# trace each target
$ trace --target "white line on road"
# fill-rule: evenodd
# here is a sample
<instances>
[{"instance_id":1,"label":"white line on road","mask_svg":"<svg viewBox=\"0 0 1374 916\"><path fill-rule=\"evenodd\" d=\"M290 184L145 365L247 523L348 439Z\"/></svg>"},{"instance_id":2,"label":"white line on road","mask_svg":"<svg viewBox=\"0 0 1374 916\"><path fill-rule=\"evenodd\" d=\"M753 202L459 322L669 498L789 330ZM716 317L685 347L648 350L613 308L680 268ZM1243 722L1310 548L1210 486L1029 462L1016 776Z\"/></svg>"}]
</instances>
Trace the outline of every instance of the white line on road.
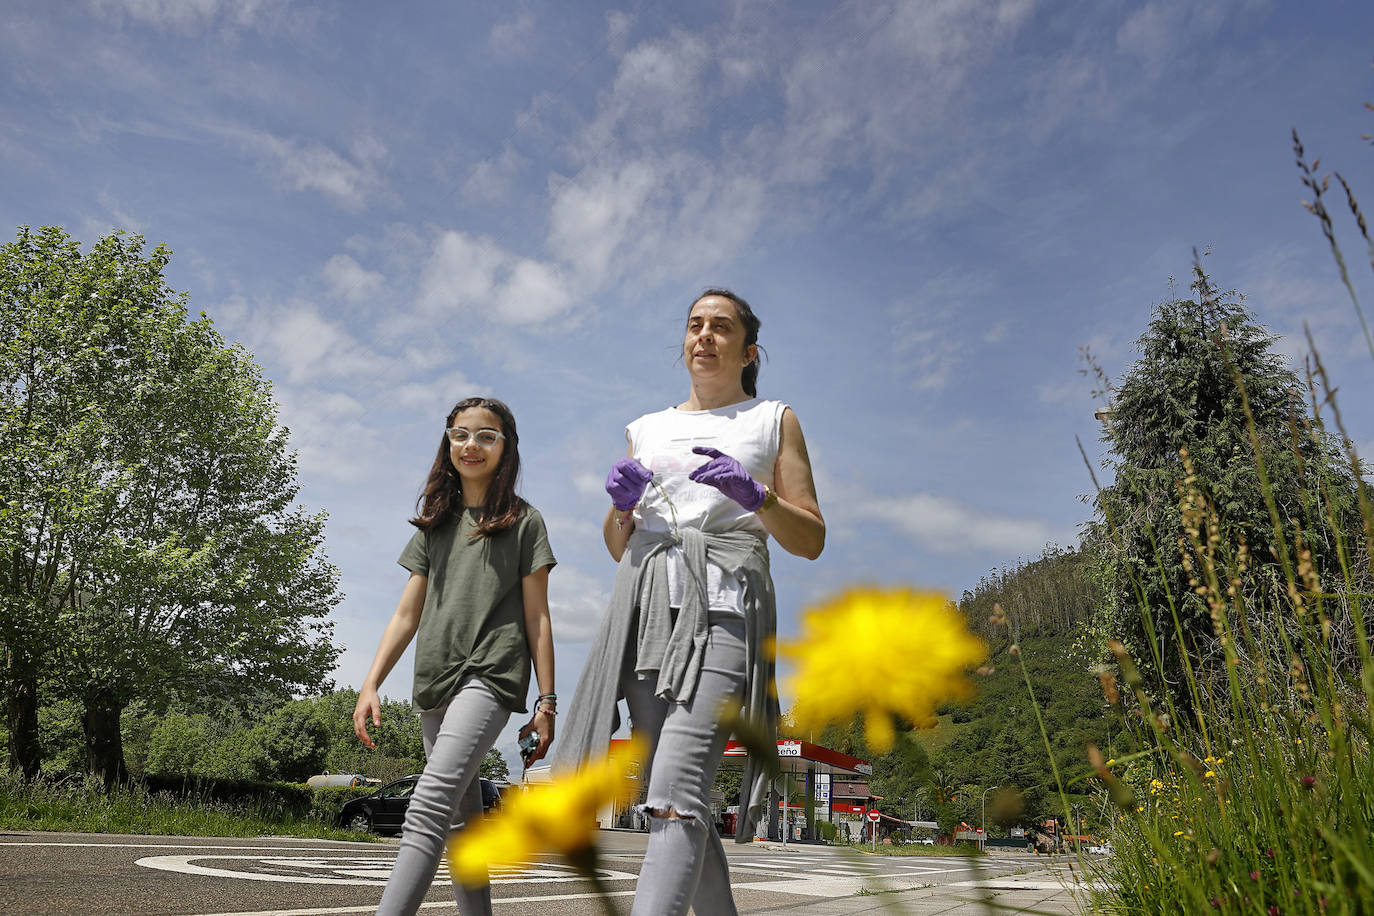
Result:
<instances>
[{"instance_id":1,"label":"white line on road","mask_svg":"<svg viewBox=\"0 0 1374 916\"><path fill-rule=\"evenodd\" d=\"M196 914L194 916L335 916L335 914L374 913L376 909L376 904L368 906L350 907L305 908L278 909L250 912L237 911L220 913ZM492 897L492 905L541 902L595 898L602 895L592 893L579 893L575 894L513 897ZM450 901L436 901L421 904L421 908L451 908L455 905ZM608 892L605 897L617 897L634 895L634 890Z\"/></svg>"},{"instance_id":2,"label":"white line on road","mask_svg":"<svg viewBox=\"0 0 1374 916\"><path fill-rule=\"evenodd\" d=\"M35 846L119 849L123 848L237 850L243 851L288 852L338 852L351 846L360 849L373 849L381 852L387 849L376 844L346 841L339 841L340 845L324 847L292 846L245 846L175 843L88 843L40 841L0 841L0 846Z\"/></svg>"},{"instance_id":3,"label":"white line on road","mask_svg":"<svg viewBox=\"0 0 1374 916\"><path fill-rule=\"evenodd\" d=\"M185 855L169 856L140 857L134 864L141 867L201 877L218 877L264 882L345 886L384 886L395 862L394 857L318 856ZM491 884L571 882L585 880L569 867L545 863L521 863L514 866L494 870ZM598 875L604 881L634 881L634 874L600 868ZM441 865L434 876L434 883L450 883L446 865ZM198 860L241 863L241 867L216 867L198 864ZM273 871L251 870L253 865ZM294 873L283 873L287 869L299 870Z\"/></svg>"}]
</instances>

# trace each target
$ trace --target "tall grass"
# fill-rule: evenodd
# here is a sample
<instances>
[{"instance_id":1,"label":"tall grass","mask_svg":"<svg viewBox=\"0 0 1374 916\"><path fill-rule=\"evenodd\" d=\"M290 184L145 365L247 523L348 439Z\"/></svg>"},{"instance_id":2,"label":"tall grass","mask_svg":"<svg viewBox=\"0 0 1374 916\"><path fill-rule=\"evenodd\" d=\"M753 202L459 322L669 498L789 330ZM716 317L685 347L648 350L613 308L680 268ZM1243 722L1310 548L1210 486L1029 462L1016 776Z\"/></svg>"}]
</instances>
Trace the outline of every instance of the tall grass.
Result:
<instances>
[{"instance_id":1,"label":"tall grass","mask_svg":"<svg viewBox=\"0 0 1374 916\"><path fill-rule=\"evenodd\" d=\"M1187 476L1180 484L1180 506L1189 538L1183 548L1199 594L1206 600L1225 659L1214 669L1189 668L1180 688L1182 716L1168 697L1149 696L1136 665L1119 643L1111 646L1127 689L1121 698L1110 683L1107 698L1130 710L1132 751L1110 761L1091 748L1091 764L1115 803L1114 856L1098 873L1105 882L1091 893L1093 910L1107 913L1374 914L1374 763L1370 711L1374 704L1374 665L1371 661L1367 613L1374 601L1364 584L1374 551L1374 518L1368 485L1319 358L1314 355L1307 370L1315 427L1334 420L1358 489L1361 529L1337 544L1327 568L1318 568L1311 552L1275 503L1258 444L1249 459L1255 461L1284 561L1282 570L1258 570ZM1330 183L1307 163L1295 133L1294 146L1304 183L1315 196L1307 208L1319 218L1374 357L1374 346L1322 197ZM1368 230L1350 187L1339 181L1367 246ZM1168 637L1185 650L1181 627ZM1151 609L1140 608L1148 627Z\"/></svg>"},{"instance_id":2,"label":"tall grass","mask_svg":"<svg viewBox=\"0 0 1374 916\"><path fill-rule=\"evenodd\" d=\"M370 835L339 829L317 816L294 814L268 801L229 803L192 795L149 791L139 786L117 788L107 791L99 778L26 781L11 773L0 777L0 829L155 835L244 837L283 835L321 839L348 840L371 839Z\"/></svg>"}]
</instances>

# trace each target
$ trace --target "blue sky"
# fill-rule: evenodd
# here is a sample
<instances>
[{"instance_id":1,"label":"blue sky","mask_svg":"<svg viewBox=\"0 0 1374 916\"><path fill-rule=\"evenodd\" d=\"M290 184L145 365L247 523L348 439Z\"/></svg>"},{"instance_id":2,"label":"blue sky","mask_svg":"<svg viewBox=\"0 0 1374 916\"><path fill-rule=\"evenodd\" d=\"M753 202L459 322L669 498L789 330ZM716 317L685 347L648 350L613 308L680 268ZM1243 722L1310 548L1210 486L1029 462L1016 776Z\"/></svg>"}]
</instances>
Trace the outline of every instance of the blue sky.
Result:
<instances>
[{"instance_id":1,"label":"blue sky","mask_svg":"<svg viewBox=\"0 0 1374 916\"><path fill-rule=\"evenodd\" d=\"M1368 2L1047 2L659 3L366 4L268 0L11 1L0 43L0 226L60 224L85 242L120 227L174 250L168 279L266 368L299 452L303 503L330 511L328 547L348 597L335 614L340 686L360 683L406 576L394 563L449 405L476 392L506 399L521 425L525 496L545 513L560 565L551 580L561 693L569 698L614 572L599 535L605 470L622 451L626 421L684 399L688 380L677 358L686 310L700 287L726 284L748 297L763 320L761 394L791 403L807 434L830 540L814 564L774 551L782 634L795 633L800 608L850 582L911 583L959 592L988 570L1075 540L1090 485L1074 437L1097 456L1095 405L1077 348L1088 345L1110 374L1120 374L1172 276L1186 285L1195 245L1221 287L1238 289L1295 358L1309 323L1365 456L1374 454L1373 361L1293 168L1289 129L1374 203L1371 99L1374 9ZM1374 300L1362 242L1343 238L1364 298ZM383 687L389 696L409 695L410 654ZM513 761L513 722L501 745Z\"/></svg>"}]
</instances>

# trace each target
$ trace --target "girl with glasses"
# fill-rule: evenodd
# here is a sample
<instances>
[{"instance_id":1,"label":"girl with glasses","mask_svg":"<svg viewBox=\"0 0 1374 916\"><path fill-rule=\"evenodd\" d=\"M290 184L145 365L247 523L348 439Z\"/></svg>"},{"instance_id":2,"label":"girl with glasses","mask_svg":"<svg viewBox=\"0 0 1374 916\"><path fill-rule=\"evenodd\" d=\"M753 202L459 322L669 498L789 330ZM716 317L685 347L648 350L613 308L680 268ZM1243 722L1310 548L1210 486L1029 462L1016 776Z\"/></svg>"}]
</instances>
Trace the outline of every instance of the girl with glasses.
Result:
<instances>
[{"instance_id":1,"label":"girl with glasses","mask_svg":"<svg viewBox=\"0 0 1374 916\"><path fill-rule=\"evenodd\" d=\"M650 835L632 912L644 916L735 913L724 849L710 816L709 797L732 722L744 719L775 755L778 700L772 691L773 663L769 646L777 623L767 544L770 537L789 553L814 560L823 550L825 531L800 423L786 403L757 397L759 320L745 300L725 289L708 289L690 307L682 351L690 381L688 397L675 406L637 418L626 429L628 455L615 462L605 484L613 504L602 525L606 547L619 566L611 601L578 686L555 761L555 773L603 751L618 724L617 697L625 697L633 731L649 740L647 815ZM736 841L749 842L766 807L768 762L750 758L744 769Z\"/></svg>"},{"instance_id":2,"label":"girl with glasses","mask_svg":"<svg viewBox=\"0 0 1374 916\"><path fill-rule=\"evenodd\" d=\"M540 513L515 494L520 467L516 426L509 408L498 399L470 398L459 402L448 414L445 431L411 524L418 528L397 562L411 573L361 689L353 717L356 734L367 747L375 747L366 727L380 725L379 687L411 640L415 638L414 703L419 707L427 762L411 796L395 865L379 905L378 914L414 914L424 900L450 832L461 830L483 812L478 769L512 712L525 713L532 660L538 689L533 718L519 734L538 733L538 743L525 765L544 756L555 736L554 654L547 598L548 575L555 562ZM492 913L489 887L467 888L454 882L456 900L462 916Z\"/></svg>"}]
</instances>

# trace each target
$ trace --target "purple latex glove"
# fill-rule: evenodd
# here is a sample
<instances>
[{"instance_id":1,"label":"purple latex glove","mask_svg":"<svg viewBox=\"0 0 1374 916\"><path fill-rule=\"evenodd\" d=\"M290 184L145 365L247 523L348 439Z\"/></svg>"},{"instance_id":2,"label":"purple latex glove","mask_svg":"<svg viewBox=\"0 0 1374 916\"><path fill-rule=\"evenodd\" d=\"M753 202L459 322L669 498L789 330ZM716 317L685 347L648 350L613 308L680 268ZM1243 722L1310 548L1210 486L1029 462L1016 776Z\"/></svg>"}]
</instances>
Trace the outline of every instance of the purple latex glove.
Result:
<instances>
[{"instance_id":1,"label":"purple latex glove","mask_svg":"<svg viewBox=\"0 0 1374 916\"><path fill-rule=\"evenodd\" d=\"M614 463L606 479L605 488L612 500L613 506L620 511L626 511L634 508L641 498L652 477L652 473L633 457L622 457Z\"/></svg>"},{"instance_id":2,"label":"purple latex glove","mask_svg":"<svg viewBox=\"0 0 1374 916\"><path fill-rule=\"evenodd\" d=\"M709 456L713 459L695 470L688 476L691 480L714 487L738 503L747 511L756 511L763 503L767 495L765 487L757 482L737 460L713 448L699 446L692 449L694 453Z\"/></svg>"}]
</instances>

